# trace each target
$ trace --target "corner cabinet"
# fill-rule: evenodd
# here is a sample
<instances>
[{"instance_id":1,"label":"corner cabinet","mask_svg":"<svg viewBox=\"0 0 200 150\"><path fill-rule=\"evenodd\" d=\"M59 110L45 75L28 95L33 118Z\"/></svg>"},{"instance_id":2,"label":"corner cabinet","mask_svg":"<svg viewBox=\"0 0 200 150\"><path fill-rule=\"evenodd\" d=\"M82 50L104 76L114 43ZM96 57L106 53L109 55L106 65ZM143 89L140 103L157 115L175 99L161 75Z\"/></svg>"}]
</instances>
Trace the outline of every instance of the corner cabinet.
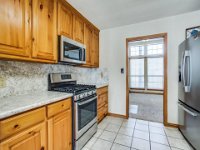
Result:
<instances>
[{"instance_id":1,"label":"corner cabinet","mask_svg":"<svg viewBox=\"0 0 200 150\"><path fill-rule=\"evenodd\" d=\"M92 51L92 66L97 67L99 67L99 32L94 30L93 33L92 48L91 53Z\"/></svg>"},{"instance_id":2,"label":"corner cabinet","mask_svg":"<svg viewBox=\"0 0 200 150\"><path fill-rule=\"evenodd\" d=\"M102 119L103 121L103 118L107 116L108 112L108 87L106 86L107 87L98 88L97 91L98 100L97 105L97 111L98 121L99 123Z\"/></svg>"},{"instance_id":3,"label":"corner cabinet","mask_svg":"<svg viewBox=\"0 0 200 150\"><path fill-rule=\"evenodd\" d=\"M33 21L32 26L33 33L32 38L32 56L33 58L42 59L52 60L52 61L56 60L57 56L57 29L56 31L57 25L57 0L33 0L32 3L32 12L33 16L32 21Z\"/></svg>"},{"instance_id":4,"label":"corner cabinet","mask_svg":"<svg viewBox=\"0 0 200 150\"><path fill-rule=\"evenodd\" d=\"M91 60L92 52L92 43L93 37L92 39L93 34L93 30L90 25L86 24L84 26L84 43L86 46L86 65L84 66L90 66L91 64L91 62L92 58Z\"/></svg>"}]
</instances>

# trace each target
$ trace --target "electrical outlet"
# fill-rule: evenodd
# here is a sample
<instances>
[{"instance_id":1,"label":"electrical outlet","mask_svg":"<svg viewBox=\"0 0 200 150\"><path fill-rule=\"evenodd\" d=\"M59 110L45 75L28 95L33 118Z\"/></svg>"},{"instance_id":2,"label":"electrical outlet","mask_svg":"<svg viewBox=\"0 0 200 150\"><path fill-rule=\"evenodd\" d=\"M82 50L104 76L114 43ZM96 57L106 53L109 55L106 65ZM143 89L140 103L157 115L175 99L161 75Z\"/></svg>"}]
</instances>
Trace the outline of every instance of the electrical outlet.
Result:
<instances>
[{"instance_id":1,"label":"electrical outlet","mask_svg":"<svg viewBox=\"0 0 200 150\"><path fill-rule=\"evenodd\" d=\"M5 85L5 78L1 77L0 78L0 88L1 88L5 87L6 83Z\"/></svg>"}]
</instances>

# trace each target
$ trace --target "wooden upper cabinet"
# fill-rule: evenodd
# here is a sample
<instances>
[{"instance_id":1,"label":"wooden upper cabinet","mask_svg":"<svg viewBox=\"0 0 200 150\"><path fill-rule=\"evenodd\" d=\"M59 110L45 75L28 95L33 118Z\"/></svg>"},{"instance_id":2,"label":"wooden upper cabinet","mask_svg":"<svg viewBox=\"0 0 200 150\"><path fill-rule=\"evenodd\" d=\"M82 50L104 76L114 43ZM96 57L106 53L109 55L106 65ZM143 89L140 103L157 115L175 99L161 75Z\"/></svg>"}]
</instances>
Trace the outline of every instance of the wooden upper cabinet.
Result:
<instances>
[{"instance_id":1,"label":"wooden upper cabinet","mask_svg":"<svg viewBox=\"0 0 200 150\"><path fill-rule=\"evenodd\" d=\"M71 10L69 9L68 8L66 5L61 2L59 2L58 5L58 34L61 35L67 36L67 37L72 39L73 37L73 14Z\"/></svg>"},{"instance_id":2,"label":"wooden upper cabinet","mask_svg":"<svg viewBox=\"0 0 200 150\"><path fill-rule=\"evenodd\" d=\"M21 56L29 56L31 47L31 28L30 23L31 25L30 18L31 14L30 12L31 10L30 5L28 0L22 0L18 1L14 0L1 0L0 3L0 27L1 31L0 36L0 54L14 55Z\"/></svg>"},{"instance_id":3,"label":"wooden upper cabinet","mask_svg":"<svg viewBox=\"0 0 200 150\"><path fill-rule=\"evenodd\" d=\"M86 46L86 66L92 65L91 64L91 57L92 51L91 53L92 47L92 38L93 32L92 34L93 30L90 25L86 24L84 26L84 43Z\"/></svg>"},{"instance_id":4,"label":"wooden upper cabinet","mask_svg":"<svg viewBox=\"0 0 200 150\"><path fill-rule=\"evenodd\" d=\"M80 17L75 15L74 18L73 24L74 22L73 29L73 39L78 42L83 43L84 43L84 22Z\"/></svg>"},{"instance_id":5,"label":"wooden upper cabinet","mask_svg":"<svg viewBox=\"0 0 200 150\"><path fill-rule=\"evenodd\" d=\"M56 60L57 56L57 18L57 0L33 0L32 3L32 10L33 16L32 21L33 19L32 27L33 31L32 32L33 35L32 40L33 44L32 49L32 56L33 58L51 60Z\"/></svg>"},{"instance_id":6,"label":"wooden upper cabinet","mask_svg":"<svg viewBox=\"0 0 200 150\"><path fill-rule=\"evenodd\" d=\"M99 67L99 32L98 32L94 30L93 33L93 35L92 46L93 44L92 49L92 65L95 67Z\"/></svg>"},{"instance_id":7,"label":"wooden upper cabinet","mask_svg":"<svg viewBox=\"0 0 200 150\"><path fill-rule=\"evenodd\" d=\"M45 150L46 148L46 124L44 123L40 123L42 124L37 125L26 130L14 136L13 136L7 140L6 140L1 143L0 144L0 149L3 150Z\"/></svg>"}]
</instances>

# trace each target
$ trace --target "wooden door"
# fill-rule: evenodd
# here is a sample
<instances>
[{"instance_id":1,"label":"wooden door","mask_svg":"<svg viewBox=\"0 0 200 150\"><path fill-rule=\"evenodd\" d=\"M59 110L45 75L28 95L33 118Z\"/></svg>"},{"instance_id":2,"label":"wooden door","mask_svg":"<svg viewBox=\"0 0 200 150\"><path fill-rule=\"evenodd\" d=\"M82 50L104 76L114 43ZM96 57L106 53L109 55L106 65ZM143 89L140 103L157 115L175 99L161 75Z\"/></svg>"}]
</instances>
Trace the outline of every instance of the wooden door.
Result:
<instances>
[{"instance_id":1,"label":"wooden door","mask_svg":"<svg viewBox=\"0 0 200 150\"><path fill-rule=\"evenodd\" d=\"M72 118L71 109L68 109L68 110L61 113L48 120L48 130L49 136L48 134L49 139L48 144L49 145L48 149L51 150L71 150L72 148Z\"/></svg>"},{"instance_id":2,"label":"wooden door","mask_svg":"<svg viewBox=\"0 0 200 150\"><path fill-rule=\"evenodd\" d=\"M13 136L10 138L6 140L0 144L0 149L3 150L45 150L46 148L46 125L45 123L41 123L41 124L35 126L22 132L17 134L18 135Z\"/></svg>"},{"instance_id":3,"label":"wooden door","mask_svg":"<svg viewBox=\"0 0 200 150\"><path fill-rule=\"evenodd\" d=\"M86 46L86 66L90 66L91 64L91 55L92 51L91 53L92 49L92 33L93 31L91 27L87 24L85 24L84 27L84 43Z\"/></svg>"},{"instance_id":4,"label":"wooden door","mask_svg":"<svg viewBox=\"0 0 200 150\"><path fill-rule=\"evenodd\" d=\"M74 16L74 20L73 33L74 40L78 41L76 42L84 43L84 24L83 20L79 17L78 16Z\"/></svg>"},{"instance_id":5,"label":"wooden door","mask_svg":"<svg viewBox=\"0 0 200 150\"><path fill-rule=\"evenodd\" d=\"M56 21L57 5L57 1L55 0L33 0L32 3L33 23L32 22L33 36L33 40L32 38L33 43L32 52L32 56L33 58L51 60L56 60L57 56L57 36L56 27L57 29Z\"/></svg>"},{"instance_id":6,"label":"wooden door","mask_svg":"<svg viewBox=\"0 0 200 150\"><path fill-rule=\"evenodd\" d=\"M31 12L30 14L31 9L28 0L22 0L18 1L14 0L1 0L0 3L0 30L1 28L0 35L0 55L3 54L13 55L18 56L28 56L30 55L31 43L31 25L30 27L31 21L30 23Z\"/></svg>"},{"instance_id":7,"label":"wooden door","mask_svg":"<svg viewBox=\"0 0 200 150\"><path fill-rule=\"evenodd\" d=\"M58 33L59 35L63 35L67 36L67 37L72 39L73 37L73 14L70 10L64 3L60 2L58 4Z\"/></svg>"},{"instance_id":8,"label":"wooden door","mask_svg":"<svg viewBox=\"0 0 200 150\"><path fill-rule=\"evenodd\" d=\"M97 31L93 31L93 39L92 44L93 42L92 53L92 65L95 67L99 67L99 33Z\"/></svg>"}]
</instances>

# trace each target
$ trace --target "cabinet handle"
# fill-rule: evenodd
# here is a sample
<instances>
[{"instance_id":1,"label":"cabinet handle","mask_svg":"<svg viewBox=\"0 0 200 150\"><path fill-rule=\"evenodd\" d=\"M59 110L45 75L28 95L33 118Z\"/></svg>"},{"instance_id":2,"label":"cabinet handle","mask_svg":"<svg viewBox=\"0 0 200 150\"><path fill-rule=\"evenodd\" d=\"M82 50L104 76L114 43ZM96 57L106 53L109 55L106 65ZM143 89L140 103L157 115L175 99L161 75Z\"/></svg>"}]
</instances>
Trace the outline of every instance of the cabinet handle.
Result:
<instances>
[{"instance_id":1,"label":"cabinet handle","mask_svg":"<svg viewBox=\"0 0 200 150\"><path fill-rule=\"evenodd\" d=\"M45 149L43 145L40 150L44 150Z\"/></svg>"}]
</instances>

